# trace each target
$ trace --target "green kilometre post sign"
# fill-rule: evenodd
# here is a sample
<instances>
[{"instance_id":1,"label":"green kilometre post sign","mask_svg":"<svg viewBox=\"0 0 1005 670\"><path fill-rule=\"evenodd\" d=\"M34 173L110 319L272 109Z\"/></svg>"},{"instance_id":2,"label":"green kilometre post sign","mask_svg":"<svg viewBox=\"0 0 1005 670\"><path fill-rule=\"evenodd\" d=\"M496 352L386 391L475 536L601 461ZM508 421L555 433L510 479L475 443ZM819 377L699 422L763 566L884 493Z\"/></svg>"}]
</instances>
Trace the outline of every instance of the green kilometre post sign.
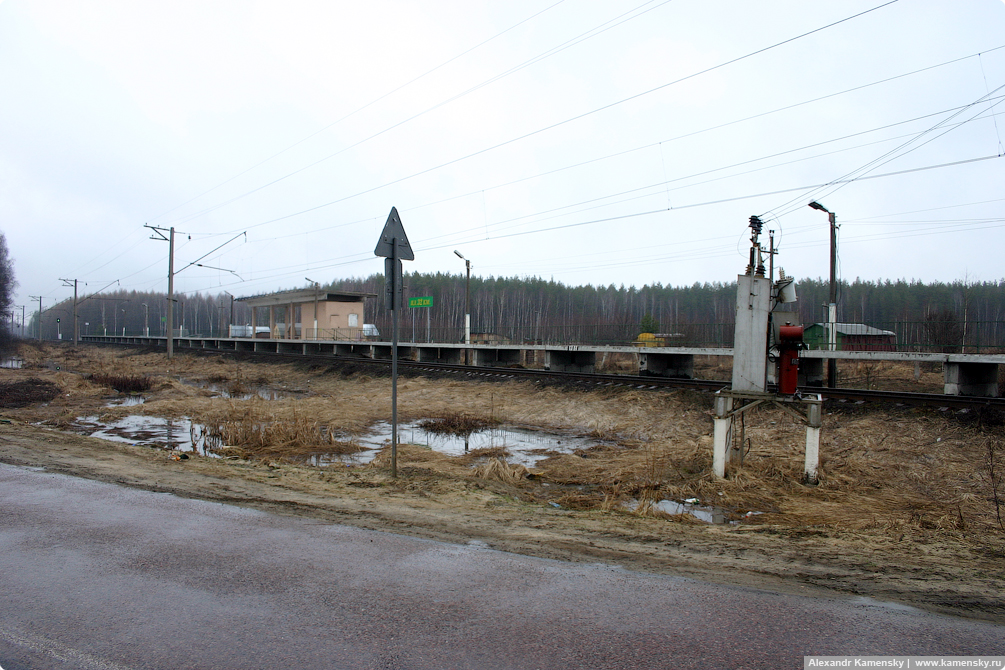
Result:
<instances>
[{"instance_id":1,"label":"green kilometre post sign","mask_svg":"<svg viewBox=\"0 0 1005 670\"><path fill-rule=\"evenodd\" d=\"M431 308L433 305L433 297L429 296L423 297L410 297L407 304L411 308ZM431 309L426 309L427 321L427 328L426 341L431 342ZM412 312L412 338L415 342L415 312Z\"/></svg>"}]
</instances>

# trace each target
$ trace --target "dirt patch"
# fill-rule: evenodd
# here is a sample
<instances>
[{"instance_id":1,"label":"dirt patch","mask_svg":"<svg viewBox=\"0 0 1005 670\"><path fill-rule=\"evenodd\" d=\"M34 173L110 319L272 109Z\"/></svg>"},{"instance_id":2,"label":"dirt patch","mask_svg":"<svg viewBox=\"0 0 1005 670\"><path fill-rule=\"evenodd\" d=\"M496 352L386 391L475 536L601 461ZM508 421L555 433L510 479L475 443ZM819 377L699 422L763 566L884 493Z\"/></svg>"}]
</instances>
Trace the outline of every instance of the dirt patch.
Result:
<instances>
[{"instance_id":1,"label":"dirt patch","mask_svg":"<svg viewBox=\"0 0 1005 670\"><path fill-rule=\"evenodd\" d=\"M32 404L50 401L59 395L60 387L53 382L32 378L0 384L0 407L7 408L14 408L25 407Z\"/></svg>"},{"instance_id":2,"label":"dirt patch","mask_svg":"<svg viewBox=\"0 0 1005 670\"><path fill-rule=\"evenodd\" d=\"M801 484L804 428L780 410L758 408L745 415L745 460L720 481L711 476L711 395L690 391L580 390L522 382L467 381L454 378L404 377L399 381L399 412L402 422L463 415L596 438L595 446L549 455L530 469L508 462L505 448L453 457L416 445L398 444L399 479L391 479L386 449L367 466L315 465L310 457L338 441L347 446L390 413L390 381L364 366L273 363L214 355L179 354L170 362L159 352L90 347L47 347L36 357L59 361L59 369L1 370L4 383L40 377L62 389L50 402L3 411L16 424L0 426L0 460L150 489L451 541L482 540L495 548L567 560L617 563L630 568L798 592L844 593L894 600L935 610L1005 621L1005 534L1000 525L1003 428L972 413L910 409L829 406L825 411L818 487ZM170 452L77 436L59 429L81 414L117 416L137 412L162 417L187 416L204 423L243 422L244 447L238 431L222 439L223 458L172 459ZM141 406L108 408L108 390L86 378L95 372L151 377L153 384ZM296 393L273 400L230 398L180 382L179 378L250 385L259 379ZM686 514L666 514L653 504L667 498L717 509L730 523L710 526Z\"/></svg>"}]
</instances>

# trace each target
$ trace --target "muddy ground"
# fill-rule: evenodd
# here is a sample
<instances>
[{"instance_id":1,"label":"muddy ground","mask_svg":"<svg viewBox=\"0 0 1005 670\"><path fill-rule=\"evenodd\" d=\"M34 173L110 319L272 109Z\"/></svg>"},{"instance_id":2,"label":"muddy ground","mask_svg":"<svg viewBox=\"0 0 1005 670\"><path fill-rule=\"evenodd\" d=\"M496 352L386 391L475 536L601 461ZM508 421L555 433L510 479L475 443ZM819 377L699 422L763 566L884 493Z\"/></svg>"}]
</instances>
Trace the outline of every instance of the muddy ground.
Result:
<instances>
[{"instance_id":1,"label":"muddy ground","mask_svg":"<svg viewBox=\"0 0 1005 670\"><path fill-rule=\"evenodd\" d=\"M1002 416L994 413L843 404L825 406L818 486L802 484L804 428L780 409L760 409L746 415L746 459L721 482L711 475L711 395L697 392L558 386L460 375L401 377L398 401L400 420L440 419L456 427L459 418L586 436L597 443L570 453L548 452L529 469L514 464L504 448L451 457L418 445L399 445L397 480L391 477L387 447L369 464L352 464L358 437L390 416L390 381L382 368L358 364L282 363L182 352L169 362L162 352L138 349L30 345L22 348L24 367L0 372L0 438L0 461L147 489L453 542L482 541L497 549L564 560L619 564L627 568L800 593L865 596L953 614L1005 622L1005 538L997 502L1005 502ZM109 421L130 414L193 419L218 436L206 455L81 436L78 417L93 415ZM726 523L708 524L689 514L668 514L652 505L661 500L695 500L723 515ZM125 381L149 385L141 405L107 406L131 396L108 387ZM889 365L869 374L916 385L913 368ZM35 394L19 408L14 382ZM308 465L326 453L335 463L324 467Z\"/></svg>"}]
</instances>

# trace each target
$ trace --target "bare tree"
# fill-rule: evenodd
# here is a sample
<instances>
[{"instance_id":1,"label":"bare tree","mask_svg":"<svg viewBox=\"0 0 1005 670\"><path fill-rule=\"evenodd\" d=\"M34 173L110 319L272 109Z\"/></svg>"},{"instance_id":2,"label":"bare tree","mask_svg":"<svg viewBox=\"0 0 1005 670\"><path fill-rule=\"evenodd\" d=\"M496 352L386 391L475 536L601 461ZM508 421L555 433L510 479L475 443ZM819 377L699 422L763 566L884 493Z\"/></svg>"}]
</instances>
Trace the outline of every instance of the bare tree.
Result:
<instances>
[{"instance_id":1,"label":"bare tree","mask_svg":"<svg viewBox=\"0 0 1005 670\"><path fill-rule=\"evenodd\" d=\"M13 261L9 256L5 235L0 231L0 314L7 315L13 302L14 290L18 286L15 278ZM12 322L1 322L6 324L0 327L0 353L8 353L14 347L14 337Z\"/></svg>"},{"instance_id":2,"label":"bare tree","mask_svg":"<svg viewBox=\"0 0 1005 670\"><path fill-rule=\"evenodd\" d=\"M935 351L947 353L958 353L962 349L963 339L963 329L955 312L949 308L926 314L924 326L928 339L929 345Z\"/></svg>"}]
</instances>

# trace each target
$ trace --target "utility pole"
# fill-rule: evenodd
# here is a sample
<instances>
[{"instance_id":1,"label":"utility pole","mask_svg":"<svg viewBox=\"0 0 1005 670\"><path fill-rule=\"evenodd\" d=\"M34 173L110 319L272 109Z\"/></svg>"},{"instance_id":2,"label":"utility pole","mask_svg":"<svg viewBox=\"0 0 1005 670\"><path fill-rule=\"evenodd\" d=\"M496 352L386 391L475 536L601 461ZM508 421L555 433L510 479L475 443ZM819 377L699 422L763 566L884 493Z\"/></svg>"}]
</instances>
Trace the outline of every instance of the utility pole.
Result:
<instances>
[{"instance_id":1,"label":"utility pole","mask_svg":"<svg viewBox=\"0 0 1005 670\"><path fill-rule=\"evenodd\" d=\"M151 235L151 239L169 242L168 288L166 321L167 341L166 347L167 357L170 360L173 356L173 306L174 302L173 293L174 257L174 244L175 230L173 226L169 230L169 236L164 235L165 229L144 224L144 227L150 228L157 236Z\"/></svg>"},{"instance_id":2,"label":"utility pole","mask_svg":"<svg viewBox=\"0 0 1005 670\"><path fill-rule=\"evenodd\" d=\"M462 255L459 251L455 250L454 253L460 258L465 261L467 278L466 279L465 306L465 344L466 346L464 354L465 365L469 365L470 348L471 332L470 307L470 281L471 261Z\"/></svg>"},{"instance_id":3,"label":"utility pole","mask_svg":"<svg viewBox=\"0 0 1005 670\"><path fill-rule=\"evenodd\" d=\"M816 210L826 212L828 216L830 231L830 279L828 313L828 347L831 352L836 351L837 292L836 269L836 235L837 227L835 214L816 201L811 201L808 206ZM836 358L828 358L828 365L827 384L829 388L835 388L837 375L836 368Z\"/></svg>"},{"instance_id":4,"label":"utility pole","mask_svg":"<svg viewBox=\"0 0 1005 670\"><path fill-rule=\"evenodd\" d=\"M41 344L42 340L42 314L43 316L42 304L43 296L28 296L32 299L37 299L39 302L38 334L38 340Z\"/></svg>"},{"instance_id":5,"label":"utility pole","mask_svg":"<svg viewBox=\"0 0 1005 670\"><path fill-rule=\"evenodd\" d=\"M141 303L144 310L144 333L145 337L149 337L149 326L148 322L149 310L147 303Z\"/></svg>"},{"instance_id":6,"label":"utility pole","mask_svg":"<svg viewBox=\"0 0 1005 670\"><path fill-rule=\"evenodd\" d=\"M78 297L78 280L73 278L72 283L74 290L73 317L73 338L74 346L77 346L79 342L79 331L77 311ZM68 287L72 284L70 279L59 279L65 283L63 285Z\"/></svg>"},{"instance_id":7,"label":"utility pole","mask_svg":"<svg viewBox=\"0 0 1005 670\"><path fill-rule=\"evenodd\" d=\"M174 301L173 292L174 260L174 249L175 227L168 229L144 224L144 226L152 230L156 236L151 235L151 239L169 242L168 293L168 307L166 319L167 331L167 356L170 360L173 355L173 305ZM194 266L225 271L238 276L233 270L204 265L198 262L241 236L246 236L246 232L242 232L184 267L179 272L183 271L189 267ZM184 311L182 311L182 325L184 322ZM169 236L165 236L164 232L169 232ZM198 322L198 310L195 318Z\"/></svg>"}]
</instances>

